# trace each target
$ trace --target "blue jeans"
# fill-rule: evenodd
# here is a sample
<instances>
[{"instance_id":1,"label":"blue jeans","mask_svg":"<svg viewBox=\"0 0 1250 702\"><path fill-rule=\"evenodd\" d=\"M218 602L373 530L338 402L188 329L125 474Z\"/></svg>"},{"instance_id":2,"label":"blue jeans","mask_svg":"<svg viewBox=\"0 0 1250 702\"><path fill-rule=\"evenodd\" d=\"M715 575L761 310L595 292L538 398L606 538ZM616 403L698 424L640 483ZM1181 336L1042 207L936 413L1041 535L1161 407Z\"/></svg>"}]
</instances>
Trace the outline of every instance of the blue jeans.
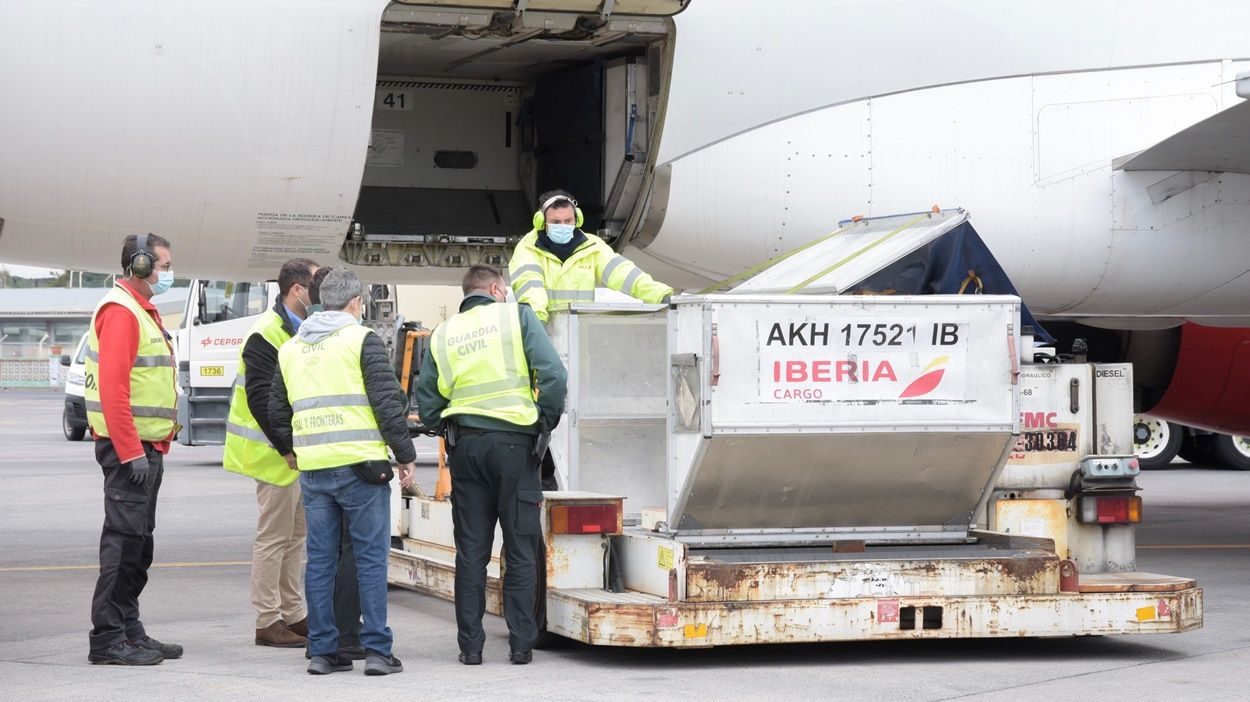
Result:
<instances>
[{"instance_id":1,"label":"blue jeans","mask_svg":"<svg viewBox=\"0 0 1250 702\"><path fill-rule=\"evenodd\" d=\"M393 634L387 626L387 566L390 544L390 484L374 485L361 481L350 467L300 472L300 480L307 527L307 560L305 582L305 598L308 609L309 655L333 656L339 648L334 608L335 577L338 568L341 521L346 520L354 551L363 624L360 634L361 645L368 651L389 657L392 652Z\"/></svg>"}]
</instances>

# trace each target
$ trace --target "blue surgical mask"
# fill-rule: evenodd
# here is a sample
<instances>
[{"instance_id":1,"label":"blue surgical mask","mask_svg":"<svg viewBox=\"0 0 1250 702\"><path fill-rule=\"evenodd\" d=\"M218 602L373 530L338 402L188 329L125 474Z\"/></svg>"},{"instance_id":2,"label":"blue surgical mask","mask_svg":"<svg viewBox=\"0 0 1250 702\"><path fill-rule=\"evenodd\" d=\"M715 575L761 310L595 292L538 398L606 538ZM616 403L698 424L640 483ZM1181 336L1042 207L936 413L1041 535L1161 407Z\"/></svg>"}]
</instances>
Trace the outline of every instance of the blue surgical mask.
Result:
<instances>
[{"instance_id":1,"label":"blue surgical mask","mask_svg":"<svg viewBox=\"0 0 1250 702\"><path fill-rule=\"evenodd\" d=\"M324 309L322 305L317 303L313 303L306 306L307 315L310 316L317 313L322 312Z\"/></svg>"},{"instance_id":2,"label":"blue surgical mask","mask_svg":"<svg viewBox=\"0 0 1250 702\"><path fill-rule=\"evenodd\" d=\"M573 239L575 226L571 224L547 224L547 234L551 241L557 244L567 244Z\"/></svg>"},{"instance_id":3,"label":"blue surgical mask","mask_svg":"<svg viewBox=\"0 0 1250 702\"><path fill-rule=\"evenodd\" d=\"M174 281L174 273L171 271L158 271L158 282L154 285L149 283L153 295L158 295L167 291L171 288Z\"/></svg>"}]
</instances>

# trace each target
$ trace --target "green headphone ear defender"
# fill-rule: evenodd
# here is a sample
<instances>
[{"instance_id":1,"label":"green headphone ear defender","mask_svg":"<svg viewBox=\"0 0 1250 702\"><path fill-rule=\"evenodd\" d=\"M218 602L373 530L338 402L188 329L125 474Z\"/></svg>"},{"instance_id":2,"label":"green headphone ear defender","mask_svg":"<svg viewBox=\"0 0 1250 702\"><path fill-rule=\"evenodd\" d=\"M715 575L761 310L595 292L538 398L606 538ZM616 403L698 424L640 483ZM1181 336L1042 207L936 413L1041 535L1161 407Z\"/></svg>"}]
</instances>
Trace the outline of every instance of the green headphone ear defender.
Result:
<instances>
[{"instance_id":1,"label":"green headphone ear defender","mask_svg":"<svg viewBox=\"0 0 1250 702\"><path fill-rule=\"evenodd\" d=\"M128 267L132 275L137 278L146 279L152 275L154 268L154 257L148 247L149 234L144 233L137 236L136 241L136 251L130 258Z\"/></svg>"},{"instance_id":2,"label":"green headphone ear defender","mask_svg":"<svg viewBox=\"0 0 1250 702\"><path fill-rule=\"evenodd\" d=\"M557 195L547 200L538 211L534 213L532 220L533 227L536 232L545 228L545 212L553 206L561 203L570 204L574 207L575 213L575 226L580 229L584 223L584 216L582 211L578 205L577 201L569 197L561 195Z\"/></svg>"}]
</instances>

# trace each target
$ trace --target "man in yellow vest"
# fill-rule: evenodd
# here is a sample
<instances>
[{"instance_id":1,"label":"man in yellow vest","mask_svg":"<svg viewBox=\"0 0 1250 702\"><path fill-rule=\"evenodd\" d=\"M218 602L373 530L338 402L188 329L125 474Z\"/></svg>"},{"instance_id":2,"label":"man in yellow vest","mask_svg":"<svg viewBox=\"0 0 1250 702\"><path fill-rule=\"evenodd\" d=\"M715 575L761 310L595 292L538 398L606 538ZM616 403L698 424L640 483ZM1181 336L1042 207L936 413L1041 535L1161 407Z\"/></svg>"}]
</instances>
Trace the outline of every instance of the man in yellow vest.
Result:
<instances>
[{"instance_id":1,"label":"man in yellow vest","mask_svg":"<svg viewBox=\"0 0 1250 702\"><path fill-rule=\"evenodd\" d=\"M516 245L509 264L511 285L517 301L530 305L540 320L546 323L550 312L577 302L593 302L595 286L601 285L649 303L665 303L673 293L673 288L656 281L596 235L583 232L584 216L575 199L566 191L556 190L540 195L540 206L532 218L533 229Z\"/></svg>"},{"instance_id":2,"label":"man in yellow vest","mask_svg":"<svg viewBox=\"0 0 1250 702\"><path fill-rule=\"evenodd\" d=\"M656 281L630 260L619 254L598 236L583 232L584 216L571 194L563 190L554 190L540 195L539 206L532 219L533 229L517 243L509 263L510 281L517 301L529 305L541 321L547 323L550 313L578 302L594 302L595 288L600 285L650 303L666 303L674 292L672 288ZM550 455L545 453L541 461L541 480L544 490L558 490L555 465Z\"/></svg>"},{"instance_id":3,"label":"man in yellow vest","mask_svg":"<svg viewBox=\"0 0 1250 702\"><path fill-rule=\"evenodd\" d=\"M333 602L338 639L339 655L354 660L362 660L366 658L365 650L360 644L361 616L357 585L357 576L351 538L347 523L344 519L340 529L339 552L339 566L335 577ZM309 291L312 304L309 309L309 315L325 310L321 304L319 290L325 276L334 269L328 267L319 269L313 276ZM310 658L306 647L305 655Z\"/></svg>"},{"instance_id":4,"label":"man in yellow vest","mask_svg":"<svg viewBox=\"0 0 1250 702\"><path fill-rule=\"evenodd\" d=\"M341 523L346 520L353 544L363 625L359 637L366 652L365 675L381 675L402 672L402 664L392 653L393 635L387 624L387 575L390 541L390 497L392 472L387 449L395 453L401 485L410 485L416 454L407 426L407 398L396 377L383 340L360 323L365 293L361 280L344 268L333 268L323 278L318 292L323 309L302 322L296 336L279 349L278 372L274 375L269 404L269 420L274 430L274 445L291 467L298 468L307 528L307 559L304 583L308 606L309 674L323 674L352 669L352 660L339 654L339 633L335 623L334 599Z\"/></svg>"},{"instance_id":5,"label":"man in yellow vest","mask_svg":"<svg viewBox=\"0 0 1250 702\"><path fill-rule=\"evenodd\" d=\"M287 261L278 272L279 295L273 306L250 329L242 346L227 422L223 464L226 470L254 478L259 514L253 548L251 579L251 601L257 612L255 645L293 648L307 645L306 611L302 596L302 565L306 528L296 471L291 470L268 436L274 433L268 419L268 401L280 347L294 335L309 312L311 281L319 266L309 259L298 258Z\"/></svg>"},{"instance_id":6,"label":"man in yellow vest","mask_svg":"<svg viewBox=\"0 0 1250 702\"><path fill-rule=\"evenodd\" d=\"M153 555L156 503L163 476L163 457L177 432L175 370L172 346L151 298L169 289L174 279L169 241L152 233L125 237L120 260L124 275L98 304L90 324L85 369L85 403L95 443L96 458L104 474L104 522L100 542L100 568L92 604L89 661L94 664L151 665L182 656L182 646L162 643L148 636L139 618L138 598L145 587Z\"/></svg>"},{"instance_id":7,"label":"man in yellow vest","mask_svg":"<svg viewBox=\"0 0 1250 702\"><path fill-rule=\"evenodd\" d=\"M565 404L567 373L541 324L530 307L506 302L507 282L498 268L473 264L461 284L465 296L458 313L434 330L421 367L417 391L419 413L426 426L442 425L448 438L456 554L454 589L461 664L478 665L482 660L486 575L497 521L502 531L505 559L503 593L505 619L509 629L510 661L515 664L529 664L538 634L534 613L536 590L537 554L541 545L540 506L542 495L537 468L537 447L543 431L556 427Z\"/></svg>"}]
</instances>

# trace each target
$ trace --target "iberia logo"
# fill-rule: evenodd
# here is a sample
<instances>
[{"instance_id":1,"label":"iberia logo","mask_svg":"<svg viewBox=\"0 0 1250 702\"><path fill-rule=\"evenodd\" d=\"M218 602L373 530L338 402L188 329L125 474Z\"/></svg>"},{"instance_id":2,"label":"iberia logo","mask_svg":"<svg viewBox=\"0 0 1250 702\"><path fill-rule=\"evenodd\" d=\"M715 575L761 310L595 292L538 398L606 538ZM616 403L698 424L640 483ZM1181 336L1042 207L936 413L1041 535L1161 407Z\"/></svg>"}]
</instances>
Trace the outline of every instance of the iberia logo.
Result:
<instances>
[{"instance_id":1,"label":"iberia logo","mask_svg":"<svg viewBox=\"0 0 1250 702\"><path fill-rule=\"evenodd\" d=\"M900 399L913 398L925 395L936 389L941 382L945 372L944 366L949 360L949 356L939 356L927 365L921 375L907 386L900 395Z\"/></svg>"}]
</instances>

